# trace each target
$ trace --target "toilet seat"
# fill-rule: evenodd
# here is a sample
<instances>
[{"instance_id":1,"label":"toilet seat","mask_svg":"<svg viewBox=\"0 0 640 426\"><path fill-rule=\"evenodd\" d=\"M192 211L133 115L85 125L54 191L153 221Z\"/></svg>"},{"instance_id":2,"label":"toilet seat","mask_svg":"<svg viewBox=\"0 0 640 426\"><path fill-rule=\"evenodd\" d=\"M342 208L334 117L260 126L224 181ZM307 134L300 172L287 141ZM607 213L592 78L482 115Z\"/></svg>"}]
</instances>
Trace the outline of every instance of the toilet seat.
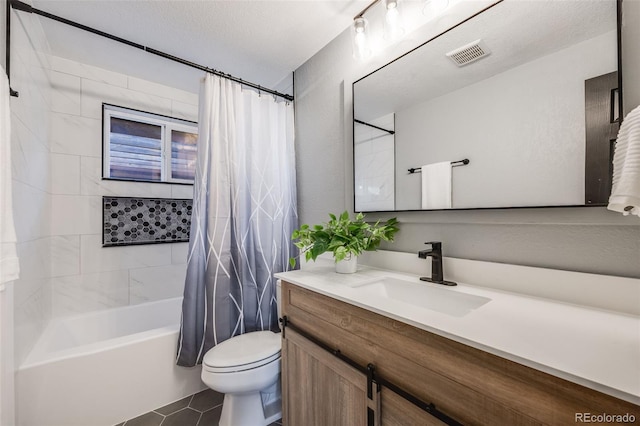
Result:
<instances>
[{"instance_id":1,"label":"toilet seat","mask_svg":"<svg viewBox=\"0 0 640 426\"><path fill-rule=\"evenodd\" d=\"M203 359L203 370L213 373L230 373L249 370L260 367L279 359L281 350L281 335L268 331L249 332L248 333L234 337L217 345L206 353Z\"/></svg>"}]
</instances>

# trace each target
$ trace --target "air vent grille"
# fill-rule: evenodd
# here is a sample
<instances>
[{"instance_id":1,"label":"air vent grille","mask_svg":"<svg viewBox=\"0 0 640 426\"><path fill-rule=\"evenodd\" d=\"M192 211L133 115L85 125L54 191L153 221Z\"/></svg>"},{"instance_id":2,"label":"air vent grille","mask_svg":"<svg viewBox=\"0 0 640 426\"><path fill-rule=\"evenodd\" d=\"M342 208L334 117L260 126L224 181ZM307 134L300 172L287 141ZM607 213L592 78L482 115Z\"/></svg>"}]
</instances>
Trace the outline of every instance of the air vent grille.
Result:
<instances>
[{"instance_id":1,"label":"air vent grille","mask_svg":"<svg viewBox=\"0 0 640 426\"><path fill-rule=\"evenodd\" d=\"M461 66L467 65L484 57L491 53L483 42L480 39L473 42L447 53L446 56L450 58L456 65Z\"/></svg>"}]
</instances>

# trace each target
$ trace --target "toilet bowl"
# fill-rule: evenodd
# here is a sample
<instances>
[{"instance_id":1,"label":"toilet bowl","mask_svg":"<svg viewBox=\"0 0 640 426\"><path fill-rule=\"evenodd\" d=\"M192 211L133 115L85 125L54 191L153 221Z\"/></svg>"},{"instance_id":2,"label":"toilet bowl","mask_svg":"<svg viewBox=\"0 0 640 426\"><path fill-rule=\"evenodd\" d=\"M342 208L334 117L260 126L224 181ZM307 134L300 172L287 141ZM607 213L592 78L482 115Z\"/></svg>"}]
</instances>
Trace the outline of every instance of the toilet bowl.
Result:
<instances>
[{"instance_id":1,"label":"toilet bowl","mask_svg":"<svg viewBox=\"0 0 640 426\"><path fill-rule=\"evenodd\" d=\"M219 344L208 351L203 358L201 379L208 387L225 395L219 426L266 426L281 418L280 378L281 334L268 331L256 331L233 337ZM280 284L278 281L277 288L278 316L280 314Z\"/></svg>"},{"instance_id":2,"label":"toilet bowl","mask_svg":"<svg viewBox=\"0 0 640 426\"><path fill-rule=\"evenodd\" d=\"M219 426L266 426L281 417L279 387L281 335L270 331L259 331L236 336L214 347L205 354L202 365L201 379L209 388L225 394Z\"/></svg>"}]
</instances>

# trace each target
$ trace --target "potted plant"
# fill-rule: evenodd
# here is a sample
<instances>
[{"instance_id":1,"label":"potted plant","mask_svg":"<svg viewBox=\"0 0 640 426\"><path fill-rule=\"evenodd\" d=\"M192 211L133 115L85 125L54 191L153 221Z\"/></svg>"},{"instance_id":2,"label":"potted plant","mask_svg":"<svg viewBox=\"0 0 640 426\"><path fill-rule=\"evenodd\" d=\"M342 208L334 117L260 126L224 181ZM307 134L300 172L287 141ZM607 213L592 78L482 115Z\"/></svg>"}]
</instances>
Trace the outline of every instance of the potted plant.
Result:
<instances>
[{"instance_id":1,"label":"potted plant","mask_svg":"<svg viewBox=\"0 0 640 426\"><path fill-rule=\"evenodd\" d=\"M388 220L382 224L378 221L374 224L370 224L364 221L364 214L358 213L352 220L346 210L339 216L329 213L330 221L324 224L311 226L304 224L292 234L294 245L301 250L300 255L304 254L306 260L316 260L317 256L325 252L332 252L336 263L336 273L352 273L356 271L357 265L357 256L364 251L376 251L382 241L393 241L395 233L399 230L396 217ZM295 258L290 258L290 263L293 268L296 262Z\"/></svg>"}]
</instances>

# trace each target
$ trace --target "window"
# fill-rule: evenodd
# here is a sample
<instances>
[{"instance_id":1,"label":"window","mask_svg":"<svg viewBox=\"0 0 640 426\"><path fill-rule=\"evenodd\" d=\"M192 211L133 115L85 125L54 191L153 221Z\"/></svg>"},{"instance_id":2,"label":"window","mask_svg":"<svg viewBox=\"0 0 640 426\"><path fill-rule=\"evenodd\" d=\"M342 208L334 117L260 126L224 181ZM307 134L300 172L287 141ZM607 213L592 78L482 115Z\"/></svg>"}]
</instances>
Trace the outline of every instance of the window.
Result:
<instances>
[{"instance_id":1,"label":"window","mask_svg":"<svg viewBox=\"0 0 640 426\"><path fill-rule=\"evenodd\" d=\"M103 104L104 151L103 156L103 178L109 179L177 183L193 183L195 171L197 143L197 123L110 105Z\"/></svg>"}]
</instances>

